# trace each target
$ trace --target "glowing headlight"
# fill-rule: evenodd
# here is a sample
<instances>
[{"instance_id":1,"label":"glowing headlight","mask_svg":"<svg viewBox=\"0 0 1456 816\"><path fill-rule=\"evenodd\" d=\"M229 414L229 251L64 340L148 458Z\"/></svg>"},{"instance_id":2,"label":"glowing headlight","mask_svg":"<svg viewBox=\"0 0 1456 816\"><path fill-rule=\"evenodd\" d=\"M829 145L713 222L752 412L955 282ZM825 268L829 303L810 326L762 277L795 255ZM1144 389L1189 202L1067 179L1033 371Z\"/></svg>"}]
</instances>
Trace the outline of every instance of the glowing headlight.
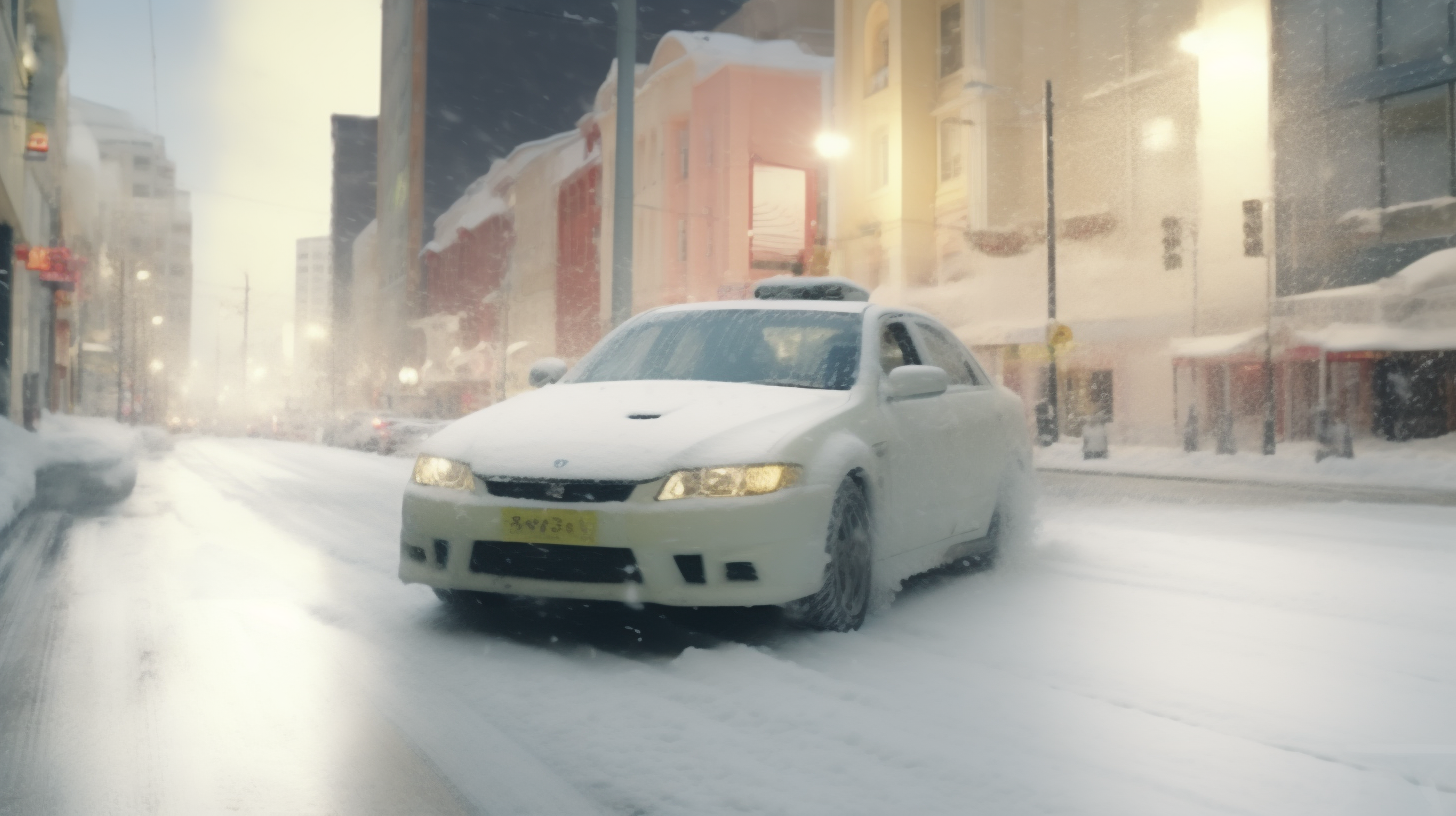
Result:
<instances>
[{"instance_id":1,"label":"glowing headlight","mask_svg":"<svg viewBox=\"0 0 1456 816\"><path fill-rule=\"evenodd\" d=\"M418 484L464 490L474 490L474 476L469 466L463 463L443 458L425 455L421 455L417 459L413 472L413 481Z\"/></svg>"},{"instance_id":2,"label":"glowing headlight","mask_svg":"<svg viewBox=\"0 0 1456 816\"><path fill-rule=\"evenodd\" d=\"M767 464L763 465L718 467L676 471L668 477L657 498L663 500L697 497L731 497L761 495L774 492L795 485L802 474L801 466L782 464Z\"/></svg>"}]
</instances>

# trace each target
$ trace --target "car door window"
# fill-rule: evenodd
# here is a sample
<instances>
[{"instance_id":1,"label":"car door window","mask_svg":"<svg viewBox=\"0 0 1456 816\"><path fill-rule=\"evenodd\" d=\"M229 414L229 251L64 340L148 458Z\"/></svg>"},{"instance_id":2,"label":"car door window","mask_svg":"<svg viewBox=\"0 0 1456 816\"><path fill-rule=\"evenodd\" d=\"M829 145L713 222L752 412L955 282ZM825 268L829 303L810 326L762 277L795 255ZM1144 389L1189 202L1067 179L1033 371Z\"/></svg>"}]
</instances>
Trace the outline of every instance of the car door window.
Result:
<instances>
[{"instance_id":1,"label":"car door window","mask_svg":"<svg viewBox=\"0 0 1456 816\"><path fill-rule=\"evenodd\" d=\"M904 365L921 365L921 357L906 325L901 321L886 322L881 330L880 357L882 369L887 375L895 368Z\"/></svg>"},{"instance_id":2,"label":"car door window","mask_svg":"<svg viewBox=\"0 0 1456 816\"><path fill-rule=\"evenodd\" d=\"M929 364L944 368L952 385L974 386L984 384L974 366L957 341L941 328L919 320L917 324L924 340L924 348Z\"/></svg>"}]
</instances>

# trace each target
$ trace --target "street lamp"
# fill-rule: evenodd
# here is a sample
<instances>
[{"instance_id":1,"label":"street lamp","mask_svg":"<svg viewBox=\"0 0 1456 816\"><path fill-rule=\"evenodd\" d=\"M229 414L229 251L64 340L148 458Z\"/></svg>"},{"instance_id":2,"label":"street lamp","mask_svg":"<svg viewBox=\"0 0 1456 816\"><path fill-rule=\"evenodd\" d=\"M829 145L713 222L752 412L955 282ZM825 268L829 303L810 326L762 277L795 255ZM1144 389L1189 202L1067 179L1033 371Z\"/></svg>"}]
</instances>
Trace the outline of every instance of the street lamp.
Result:
<instances>
[{"instance_id":1,"label":"street lamp","mask_svg":"<svg viewBox=\"0 0 1456 816\"><path fill-rule=\"evenodd\" d=\"M398 373L398 378L400 383L406 387L417 385L419 381L419 374L418 370L412 367L407 366L400 369Z\"/></svg>"},{"instance_id":2,"label":"street lamp","mask_svg":"<svg viewBox=\"0 0 1456 816\"><path fill-rule=\"evenodd\" d=\"M837 159L842 158L850 152L851 146L850 140L841 133L829 131L822 131L815 137L814 144L816 151L825 159Z\"/></svg>"},{"instance_id":3,"label":"street lamp","mask_svg":"<svg viewBox=\"0 0 1456 816\"><path fill-rule=\"evenodd\" d=\"M136 273L136 279L139 281L145 281L149 279L151 275L150 271L143 269L139 269Z\"/></svg>"},{"instance_id":4,"label":"street lamp","mask_svg":"<svg viewBox=\"0 0 1456 816\"><path fill-rule=\"evenodd\" d=\"M150 363L149 366L150 371L155 374L161 372L165 366L162 360L154 358Z\"/></svg>"},{"instance_id":5,"label":"street lamp","mask_svg":"<svg viewBox=\"0 0 1456 816\"><path fill-rule=\"evenodd\" d=\"M151 322L153 326L161 326L164 322L164 317L160 315L156 315L151 318Z\"/></svg>"}]
</instances>

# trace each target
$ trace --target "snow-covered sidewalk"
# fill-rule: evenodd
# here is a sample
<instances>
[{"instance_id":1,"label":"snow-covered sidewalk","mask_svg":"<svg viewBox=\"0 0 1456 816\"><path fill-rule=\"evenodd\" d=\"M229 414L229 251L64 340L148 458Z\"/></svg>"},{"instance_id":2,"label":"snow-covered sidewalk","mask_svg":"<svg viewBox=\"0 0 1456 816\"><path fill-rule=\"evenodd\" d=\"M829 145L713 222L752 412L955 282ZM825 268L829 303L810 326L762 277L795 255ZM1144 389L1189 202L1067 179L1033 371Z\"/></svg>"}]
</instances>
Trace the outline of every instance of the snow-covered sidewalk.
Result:
<instances>
[{"instance_id":1,"label":"snow-covered sidewalk","mask_svg":"<svg viewBox=\"0 0 1456 816\"><path fill-rule=\"evenodd\" d=\"M37 473L48 467L59 465L74 465L89 470L102 488L125 495L136 478L136 458L146 448L154 448L171 442L161 429L128 427L110 419L46 413L37 433L29 433L0 416L0 530L6 528L35 498Z\"/></svg>"},{"instance_id":2,"label":"snow-covered sidewalk","mask_svg":"<svg viewBox=\"0 0 1456 816\"><path fill-rule=\"evenodd\" d=\"M1376 439L1356 440L1354 459L1329 458L1317 463L1314 456L1316 443L1309 441L1280 443L1274 456L1265 456L1257 449L1240 451L1232 455L1217 455L1211 449L1188 453L1178 448L1123 445L1110 445L1108 459L1083 460L1080 439L1071 438L1046 448L1035 448L1035 462L1037 469L1227 481L1423 489L1456 492L1456 433L1443 437L1399 443Z\"/></svg>"}]
</instances>

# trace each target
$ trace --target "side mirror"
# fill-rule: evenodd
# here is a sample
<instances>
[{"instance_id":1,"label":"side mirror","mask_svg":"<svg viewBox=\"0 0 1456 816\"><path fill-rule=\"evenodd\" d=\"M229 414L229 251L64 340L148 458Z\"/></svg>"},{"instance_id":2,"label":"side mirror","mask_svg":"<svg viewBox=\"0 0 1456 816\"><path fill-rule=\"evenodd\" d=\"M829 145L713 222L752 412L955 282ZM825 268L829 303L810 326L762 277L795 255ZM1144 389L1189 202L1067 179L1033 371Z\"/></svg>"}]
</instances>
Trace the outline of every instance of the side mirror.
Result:
<instances>
[{"instance_id":1,"label":"side mirror","mask_svg":"<svg viewBox=\"0 0 1456 816\"><path fill-rule=\"evenodd\" d=\"M942 368L924 365L903 365L892 369L888 377L889 398L893 400L936 396L945 392L949 384L949 377Z\"/></svg>"},{"instance_id":2,"label":"side mirror","mask_svg":"<svg viewBox=\"0 0 1456 816\"><path fill-rule=\"evenodd\" d=\"M567 364L559 358L544 358L535 362L529 370L528 381L533 388L540 388L557 382L567 373Z\"/></svg>"}]
</instances>

